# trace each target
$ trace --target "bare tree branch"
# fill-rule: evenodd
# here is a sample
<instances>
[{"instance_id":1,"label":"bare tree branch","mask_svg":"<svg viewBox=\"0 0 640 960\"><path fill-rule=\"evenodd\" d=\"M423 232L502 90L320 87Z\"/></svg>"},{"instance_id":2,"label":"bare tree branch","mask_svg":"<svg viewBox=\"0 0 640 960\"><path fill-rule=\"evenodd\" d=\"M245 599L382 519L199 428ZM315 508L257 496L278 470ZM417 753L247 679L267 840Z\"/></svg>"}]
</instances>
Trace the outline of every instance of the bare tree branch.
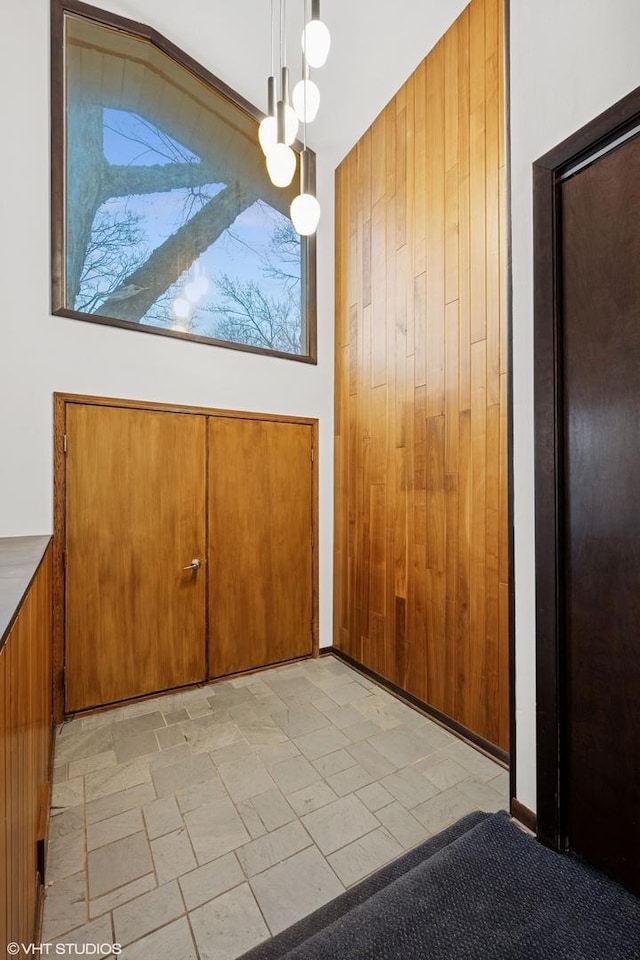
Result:
<instances>
[{"instance_id":1,"label":"bare tree branch","mask_svg":"<svg viewBox=\"0 0 640 960\"><path fill-rule=\"evenodd\" d=\"M100 209L95 218L84 261L78 294L74 303L74 309L90 313L119 285L120 279L137 269L148 256L148 251L143 242L144 238L139 225L141 218L130 212L115 215Z\"/></svg>"},{"instance_id":2,"label":"bare tree branch","mask_svg":"<svg viewBox=\"0 0 640 960\"><path fill-rule=\"evenodd\" d=\"M221 297L221 305L208 309L217 319L216 336L235 342L240 342L286 352L299 354L301 350L301 328L299 304L293 294L285 290L285 296L279 299L267 297L254 281L244 282L224 274L215 281Z\"/></svg>"},{"instance_id":3,"label":"bare tree branch","mask_svg":"<svg viewBox=\"0 0 640 960\"><path fill-rule=\"evenodd\" d=\"M207 203L204 207L157 248L141 266L124 278L100 307L101 315L138 323L152 305L235 220L237 216L257 199L255 193L243 191L239 184L228 187Z\"/></svg>"},{"instance_id":4,"label":"bare tree branch","mask_svg":"<svg viewBox=\"0 0 640 960\"><path fill-rule=\"evenodd\" d=\"M208 164L177 162L149 166L123 165L109 165L105 172L103 190L103 199L159 193L175 189L192 188L224 182L220 173Z\"/></svg>"},{"instance_id":5,"label":"bare tree branch","mask_svg":"<svg viewBox=\"0 0 640 960\"><path fill-rule=\"evenodd\" d=\"M262 272L265 278L274 280L284 284L290 294L296 291L301 281L300 238L296 232L291 221L287 218L280 216L269 241L269 253L265 253L243 239L230 229L227 234L237 245L245 247L260 259ZM264 210L269 210L269 205L262 200L258 200L258 205ZM291 265L291 271L286 269L286 265Z\"/></svg>"}]
</instances>

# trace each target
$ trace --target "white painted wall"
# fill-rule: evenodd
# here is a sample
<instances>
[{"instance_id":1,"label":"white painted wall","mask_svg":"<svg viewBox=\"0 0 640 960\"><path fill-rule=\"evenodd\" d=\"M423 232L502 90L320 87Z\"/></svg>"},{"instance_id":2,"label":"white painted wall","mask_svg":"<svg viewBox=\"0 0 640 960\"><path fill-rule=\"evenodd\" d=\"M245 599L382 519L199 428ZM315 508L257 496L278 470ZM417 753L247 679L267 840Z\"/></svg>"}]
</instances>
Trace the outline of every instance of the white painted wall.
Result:
<instances>
[{"instance_id":1,"label":"white painted wall","mask_svg":"<svg viewBox=\"0 0 640 960\"><path fill-rule=\"evenodd\" d=\"M513 281L514 451L516 620L517 796L524 804L535 810L535 587L534 554L533 343L532 162L640 84L638 41L640 34L640 3L630 0L511 0L511 106Z\"/></svg>"},{"instance_id":2,"label":"white painted wall","mask_svg":"<svg viewBox=\"0 0 640 960\"><path fill-rule=\"evenodd\" d=\"M318 363L316 367L50 316L49 253L49 0L18 0L7 7L0 36L0 104L4 137L0 160L0 400L0 536L40 533L52 530L52 393L59 391L319 417L320 423L320 643L331 644L333 488L333 169L462 8L465 0L436 0L428 7L419 0L407 0L390 44L387 27L388 5L382 2L323 0L323 16L332 28L334 42L330 61L317 77L323 96L321 112L308 140L318 153L318 192L323 211L318 237ZM269 0L96 0L96 5L153 26L249 100L263 108L269 61ZM290 2L289 59L293 71L299 62L302 1Z\"/></svg>"},{"instance_id":3,"label":"white painted wall","mask_svg":"<svg viewBox=\"0 0 640 960\"><path fill-rule=\"evenodd\" d=\"M2 296L0 327L0 536L22 535L52 531L52 393L59 391L318 417L320 421L320 588L322 644L331 643L333 322L332 172L320 167L319 194L325 211L319 234L318 367L50 316L49 276L49 4L44 0L21 0L7 9L0 50L3 141L0 178L1 230L0 264ZM166 0L133 0L102 5L137 20L152 24L254 102L260 98L267 68L259 57L250 58L251 70L238 58L244 34L239 13L232 36L216 22L216 4Z\"/></svg>"}]
</instances>

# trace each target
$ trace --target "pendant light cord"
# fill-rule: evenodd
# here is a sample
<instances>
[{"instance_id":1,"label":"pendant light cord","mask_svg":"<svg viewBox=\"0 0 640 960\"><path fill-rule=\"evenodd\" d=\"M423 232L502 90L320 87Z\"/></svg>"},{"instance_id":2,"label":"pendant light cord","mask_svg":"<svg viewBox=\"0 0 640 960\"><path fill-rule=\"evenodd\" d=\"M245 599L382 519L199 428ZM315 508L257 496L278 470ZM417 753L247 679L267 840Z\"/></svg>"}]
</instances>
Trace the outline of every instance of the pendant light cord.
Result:
<instances>
[{"instance_id":1,"label":"pendant light cord","mask_svg":"<svg viewBox=\"0 0 640 960\"><path fill-rule=\"evenodd\" d=\"M286 66L286 40L285 35L286 13L285 6L286 8L286 0L280 0L280 63L282 68Z\"/></svg>"},{"instance_id":2,"label":"pendant light cord","mask_svg":"<svg viewBox=\"0 0 640 960\"><path fill-rule=\"evenodd\" d=\"M308 7L308 0L304 0L303 7L303 15L304 19L303 28L303 52L302 61L303 99L303 147L305 151L307 146L306 139L307 115L307 100L308 74L306 56L306 19Z\"/></svg>"},{"instance_id":3,"label":"pendant light cord","mask_svg":"<svg viewBox=\"0 0 640 960\"><path fill-rule=\"evenodd\" d=\"M270 74L274 77L275 59L275 52L274 48L275 44L275 16L274 12L275 0L271 0L271 24L270 28L271 36L271 69Z\"/></svg>"}]
</instances>

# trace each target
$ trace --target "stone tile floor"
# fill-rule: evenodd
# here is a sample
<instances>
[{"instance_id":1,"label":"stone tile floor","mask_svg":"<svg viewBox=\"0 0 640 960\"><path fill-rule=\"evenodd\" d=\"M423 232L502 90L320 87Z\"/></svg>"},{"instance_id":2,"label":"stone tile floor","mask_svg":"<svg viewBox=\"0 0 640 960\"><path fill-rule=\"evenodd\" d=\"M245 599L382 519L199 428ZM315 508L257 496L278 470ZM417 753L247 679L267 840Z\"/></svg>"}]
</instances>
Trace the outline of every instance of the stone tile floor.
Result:
<instances>
[{"instance_id":1,"label":"stone tile floor","mask_svg":"<svg viewBox=\"0 0 640 960\"><path fill-rule=\"evenodd\" d=\"M319 907L388 862L472 810L494 811L508 806L508 772L331 655L66 722L57 733L42 942L122 944L125 960L230 960Z\"/></svg>"}]
</instances>

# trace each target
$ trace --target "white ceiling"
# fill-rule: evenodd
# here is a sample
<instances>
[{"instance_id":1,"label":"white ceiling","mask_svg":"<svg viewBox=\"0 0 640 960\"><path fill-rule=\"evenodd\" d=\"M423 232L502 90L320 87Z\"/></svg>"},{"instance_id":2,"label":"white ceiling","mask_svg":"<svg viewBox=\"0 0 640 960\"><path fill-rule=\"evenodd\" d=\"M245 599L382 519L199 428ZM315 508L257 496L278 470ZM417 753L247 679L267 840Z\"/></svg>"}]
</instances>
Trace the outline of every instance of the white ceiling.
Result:
<instances>
[{"instance_id":1,"label":"white ceiling","mask_svg":"<svg viewBox=\"0 0 640 960\"><path fill-rule=\"evenodd\" d=\"M313 126L313 145L337 165L465 7L468 0L398 0L394 3L380 0L323 0L320 13L332 32L332 50L326 65L315 76L323 97L320 112ZM290 0L291 7L295 10L298 0Z\"/></svg>"},{"instance_id":2,"label":"white ceiling","mask_svg":"<svg viewBox=\"0 0 640 960\"><path fill-rule=\"evenodd\" d=\"M321 14L332 33L332 48L327 65L313 74L323 97L318 118L308 129L310 145L316 150L321 162L336 166L464 8L466 0L398 0L394 3L381 0L321 0ZM270 68L270 0L181 0L176 8L175 0L113 0L109 5L136 19L145 19L207 66L211 71L261 109L266 107L266 77ZM303 0L288 0L288 56L293 80L298 72L301 54L299 40L303 18Z\"/></svg>"}]
</instances>

